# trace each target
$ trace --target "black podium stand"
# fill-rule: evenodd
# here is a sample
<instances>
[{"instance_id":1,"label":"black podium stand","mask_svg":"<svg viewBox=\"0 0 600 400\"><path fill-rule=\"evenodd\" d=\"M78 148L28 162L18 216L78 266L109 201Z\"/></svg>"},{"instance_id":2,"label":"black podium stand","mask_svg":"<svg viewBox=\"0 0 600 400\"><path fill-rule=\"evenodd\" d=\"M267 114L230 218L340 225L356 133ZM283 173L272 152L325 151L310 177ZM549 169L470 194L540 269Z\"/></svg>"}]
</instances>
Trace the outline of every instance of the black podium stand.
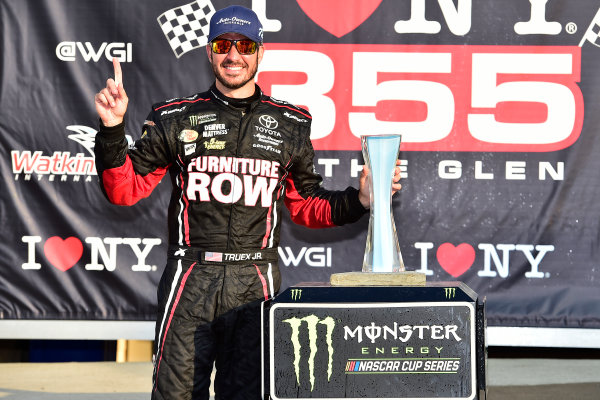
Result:
<instances>
[{"instance_id":1,"label":"black podium stand","mask_svg":"<svg viewBox=\"0 0 600 400\"><path fill-rule=\"evenodd\" d=\"M289 288L274 299L263 304L263 399L471 399L486 400L486 363L484 302L466 285L456 282L443 282L417 286L333 286L323 283L306 283Z\"/></svg>"}]
</instances>

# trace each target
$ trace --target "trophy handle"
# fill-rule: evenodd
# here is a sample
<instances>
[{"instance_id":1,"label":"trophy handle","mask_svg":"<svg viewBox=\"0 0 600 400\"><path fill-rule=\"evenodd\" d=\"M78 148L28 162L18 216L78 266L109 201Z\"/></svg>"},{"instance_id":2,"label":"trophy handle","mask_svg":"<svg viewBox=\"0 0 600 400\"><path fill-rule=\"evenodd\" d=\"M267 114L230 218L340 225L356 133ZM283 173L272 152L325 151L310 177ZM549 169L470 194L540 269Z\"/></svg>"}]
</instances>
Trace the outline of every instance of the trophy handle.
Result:
<instances>
[{"instance_id":1,"label":"trophy handle","mask_svg":"<svg viewBox=\"0 0 600 400\"><path fill-rule=\"evenodd\" d=\"M397 236L392 207L392 190L393 178L400 147L401 135L366 135L361 137L363 156L369 169L368 183L370 190L370 216L365 253L362 272L400 272L405 271Z\"/></svg>"}]
</instances>

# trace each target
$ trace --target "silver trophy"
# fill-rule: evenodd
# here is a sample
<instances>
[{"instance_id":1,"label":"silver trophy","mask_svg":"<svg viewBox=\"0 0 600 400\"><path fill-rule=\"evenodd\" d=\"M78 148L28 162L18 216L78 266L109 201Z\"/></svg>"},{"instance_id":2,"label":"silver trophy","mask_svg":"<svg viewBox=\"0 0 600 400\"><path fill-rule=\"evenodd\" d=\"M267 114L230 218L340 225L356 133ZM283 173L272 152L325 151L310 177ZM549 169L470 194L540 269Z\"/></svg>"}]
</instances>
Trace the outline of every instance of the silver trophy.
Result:
<instances>
[{"instance_id":1,"label":"silver trophy","mask_svg":"<svg viewBox=\"0 0 600 400\"><path fill-rule=\"evenodd\" d=\"M401 143L401 135L363 135L361 139L363 156L369 169L368 182L370 189L370 218L362 272L378 272L389 273L406 271L404 265L397 236L392 207L392 183Z\"/></svg>"}]
</instances>

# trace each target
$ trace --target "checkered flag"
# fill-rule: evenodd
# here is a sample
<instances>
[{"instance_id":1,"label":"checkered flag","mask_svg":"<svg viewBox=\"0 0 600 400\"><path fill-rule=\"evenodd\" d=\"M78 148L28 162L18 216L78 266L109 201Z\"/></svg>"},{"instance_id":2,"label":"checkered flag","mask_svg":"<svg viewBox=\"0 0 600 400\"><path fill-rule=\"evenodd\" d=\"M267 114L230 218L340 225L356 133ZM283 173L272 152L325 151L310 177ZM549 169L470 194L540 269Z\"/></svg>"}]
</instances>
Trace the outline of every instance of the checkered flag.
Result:
<instances>
[{"instance_id":1,"label":"checkered flag","mask_svg":"<svg viewBox=\"0 0 600 400\"><path fill-rule=\"evenodd\" d=\"M584 43L585 45L586 40L590 42L595 46L600 47L600 9L599 9L579 44L580 48Z\"/></svg>"},{"instance_id":2,"label":"checkered flag","mask_svg":"<svg viewBox=\"0 0 600 400\"><path fill-rule=\"evenodd\" d=\"M189 51L206 45L209 31L209 23L210 19L216 10L210 0L197 0L197 1L178 7L169 10L160 15L157 20L162 30L177 58Z\"/></svg>"}]
</instances>

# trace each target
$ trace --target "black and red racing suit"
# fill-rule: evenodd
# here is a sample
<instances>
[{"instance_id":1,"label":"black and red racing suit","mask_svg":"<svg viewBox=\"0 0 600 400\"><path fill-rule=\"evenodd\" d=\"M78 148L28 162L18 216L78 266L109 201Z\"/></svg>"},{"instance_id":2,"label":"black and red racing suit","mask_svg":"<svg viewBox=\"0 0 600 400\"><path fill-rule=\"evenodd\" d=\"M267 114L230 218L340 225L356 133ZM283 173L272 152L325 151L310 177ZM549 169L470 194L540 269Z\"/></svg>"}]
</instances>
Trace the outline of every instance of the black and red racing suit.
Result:
<instances>
[{"instance_id":1,"label":"black and red racing suit","mask_svg":"<svg viewBox=\"0 0 600 400\"><path fill-rule=\"evenodd\" d=\"M358 220L366 211L358 201L358 190L350 187L343 191L328 191L321 187L322 178L314 171L314 153L310 138L311 115L305 110L262 94L257 86L255 100L242 109L233 106L213 85L208 92L155 104L144 125L142 137L129 148L125 139L123 124L109 128L101 126L95 149L98 172L104 193L113 204L130 205L147 196L168 171L173 186L168 213L169 251L167 266L158 288L159 313L156 332L153 398L160 399L204 398L208 398L209 377L216 357L217 377L215 383L217 398L258 398L260 389L260 320L257 313L260 302L273 296L279 289L281 280L277 261L282 205L286 205L294 222L313 228L338 226Z\"/></svg>"}]
</instances>

